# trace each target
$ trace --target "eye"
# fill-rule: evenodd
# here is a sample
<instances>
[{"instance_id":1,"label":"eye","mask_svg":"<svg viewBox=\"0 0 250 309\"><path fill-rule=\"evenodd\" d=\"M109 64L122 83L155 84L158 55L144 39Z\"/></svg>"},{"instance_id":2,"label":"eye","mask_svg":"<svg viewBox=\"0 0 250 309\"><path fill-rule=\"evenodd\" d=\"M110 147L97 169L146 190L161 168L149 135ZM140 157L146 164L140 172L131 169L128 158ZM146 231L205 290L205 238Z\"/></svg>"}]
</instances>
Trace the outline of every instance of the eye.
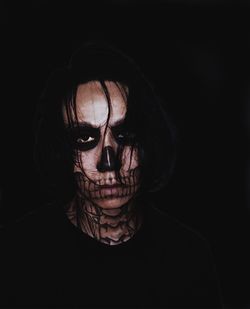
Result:
<instances>
[{"instance_id":1,"label":"eye","mask_svg":"<svg viewBox=\"0 0 250 309\"><path fill-rule=\"evenodd\" d=\"M82 127L78 127L69 128L67 131L69 141L73 149L81 151L85 151L95 148L98 143L100 139L100 134L99 129Z\"/></svg>"},{"instance_id":2,"label":"eye","mask_svg":"<svg viewBox=\"0 0 250 309\"><path fill-rule=\"evenodd\" d=\"M117 138L120 139L124 139L125 138L125 134L124 134L121 133L117 135Z\"/></svg>"},{"instance_id":3,"label":"eye","mask_svg":"<svg viewBox=\"0 0 250 309\"><path fill-rule=\"evenodd\" d=\"M99 141L99 137L98 136L88 135L90 134L86 134L79 136L74 139L74 143L73 144L75 145L74 148L79 150L81 151L85 151L89 150L93 148L97 145Z\"/></svg>"},{"instance_id":4,"label":"eye","mask_svg":"<svg viewBox=\"0 0 250 309\"><path fill-rule=\"evenodd\" d=\"M118 143L125 145L128 145L133 144L134 140L135 142L135 134L129 132L123 131L124 132L115 133L114 131L114 135Z\"/></svg>"},{"instance_id":5,"label":"eye","mask_svg":"<svg viewBox=\"0 0 250 309\"><path fill-rule=\"evenodd\" d=\"M81 137L77 138L76 143L79 144L86 144L94 141L95 139L94 137L86 135L86 136Z\"/></svg>"}]
</instances>

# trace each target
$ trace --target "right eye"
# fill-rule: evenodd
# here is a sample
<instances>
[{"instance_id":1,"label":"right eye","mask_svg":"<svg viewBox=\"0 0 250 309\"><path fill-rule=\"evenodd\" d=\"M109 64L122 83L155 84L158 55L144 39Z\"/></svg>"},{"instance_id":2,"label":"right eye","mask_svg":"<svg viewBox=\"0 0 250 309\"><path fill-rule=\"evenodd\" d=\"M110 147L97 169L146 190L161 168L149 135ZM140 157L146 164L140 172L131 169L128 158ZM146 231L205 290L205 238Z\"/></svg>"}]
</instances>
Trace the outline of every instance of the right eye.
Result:
<instances>
[{"instance_id":1,"label":"right eye","mask_svg":"<svg viewBox=\"0 0 250 309\"><path fill-rule=\"evenodd\" d=\"M81 128L76 127L78 128L71 128L67 131L68 133L69 140L73 149L81 151L85 151L95 148L98 143L100 139L100 133L98 129L91 129Z\"/></svg>"},{"instance_id":2,"label":"right eye","mask_svg":"<svg viewBox=\"0 0 250 309\"><path fill-rule=\"evenodd\" d=\"M94 137L86 135L86 136L81 137L77 138L76 143L79 144L86 144L94 141L95 139Z\"/></svg>"},{"instance_id":3,"label":"right eye","mask_svg":"<svg viewBox=\"0 0 250 309\"><path fill-rule=\"evenodd\" d=\"M99 138L96 136L94 136L86 134L87 135L82 135L75 138L74 146L76 150L77 149L81 151L85 151L89 150L93 148L98 144Z\"/></svg>"}]
</instances>

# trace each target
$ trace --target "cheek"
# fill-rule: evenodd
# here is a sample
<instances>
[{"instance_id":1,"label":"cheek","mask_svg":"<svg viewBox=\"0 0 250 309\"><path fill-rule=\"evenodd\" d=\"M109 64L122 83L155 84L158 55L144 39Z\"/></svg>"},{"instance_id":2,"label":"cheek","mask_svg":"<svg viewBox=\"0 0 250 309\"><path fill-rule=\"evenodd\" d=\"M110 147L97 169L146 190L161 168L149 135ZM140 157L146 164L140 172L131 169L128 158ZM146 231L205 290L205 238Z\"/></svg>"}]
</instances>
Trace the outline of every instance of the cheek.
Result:
<instances>
[{"instance_id":1,"label":"cheek","mask_svg":"<svg viewBox=\"0 0 250 309\"><path fill-rule=\"evenodd\" d=\"M94 171L98 170L96 169L98 158L98 156L95 150L93 150L95 149L84 152L79 152L77 153L74 167L74 171L77 172L81 172L82 170L82 169L86 172L90 171Z\"/></svg>"},{"instance_id":2,"label":"cheek","mask_svg":"<svg viewBox=\"0 0 250 309\"><path fill-rule=\"evenodd\" d=\"M84 152L79 152L76 156L76 158L74 168L74 172L82 172L82 168L83 169L85 173L92 172L97 172L97 165L99 157L99 150L97 148ZM121 170L127 172L136 168L139 166L138 153L138 149L134 147L132 154L131 153L131 147L129 146L125 146L123 151L122 158L122 163Z\"/></svg>"},{"instance_id":3,"label":"cheek","mask_svg":"<svg viewBox=\"0 0 250 309\"><path fill-rule=\"evenodd\" d=\"M136 168L139 166L139 162L138 149L136 148L134 148L132 154L131 153L131 147L126 145L123 151L122 160L122 168L124 171L128 171Z\"/></svg>"}]
</instances>

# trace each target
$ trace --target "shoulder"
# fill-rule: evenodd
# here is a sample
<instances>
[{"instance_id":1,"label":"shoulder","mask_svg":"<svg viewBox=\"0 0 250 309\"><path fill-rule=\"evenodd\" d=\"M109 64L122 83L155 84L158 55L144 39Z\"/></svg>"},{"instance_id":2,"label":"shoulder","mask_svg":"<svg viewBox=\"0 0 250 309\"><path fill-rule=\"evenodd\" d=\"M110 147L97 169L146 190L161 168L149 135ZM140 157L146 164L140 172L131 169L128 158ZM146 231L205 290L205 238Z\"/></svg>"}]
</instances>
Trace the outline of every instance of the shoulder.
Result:
<instances>
[{"instance_id":1,"label":"shoulder","mask_svg":"<svg viewBox=\"0 0 250 309\"><path fill-rule=\"evenodd\" d=\"M154 250L157 261L158 272L162 274L165 281L169 278L171 285L176 286L176 291L182 291L183 299L184 303L188 302L187 299L190 299L190 303L194 304L198 304L198 307L203 307L205 301L207 307L221 307L222 302L219 282L214 257L209 242L200 232L166 213L153 206L149 209L147 218L149 223L152 242L156 244Z\"/></svg>"},{"instance_id":2,"label":"shoulder","mask_svg":"<svg viewBox=\"0 0 250 309\"><path fill-rule=\"evenodd\" d=\"M207 239L197 230L182 222L176 218L159 209L151 204L147 212L147 218L148 224L151 234L151 236L157 244L161 249L167 252L171 251L184 256L197 259L198 257L202 257L203 261L205 258L210 259L212 255L210 245Z\"/></svg>"},{"instance_id":3,"label":"shoulder","mask_svg":"<svg viewBox=\"0 0 250 309\"><path fill-rule=\"evenodd\" d=\"M60 223L60 219L62 211L60 210L59 206L51 204L47 204L37 208L33 209L17 219L11 221L4 225L2 229L2 234L4 239L8 242L20 242L20 244L28 243L32 241L42 239L46 239L46 237L51 237Z\"/></svg>"},{"instance_id":4,"label":"shoulder","mask_svg":"<svg viewBox=\"0 0 250 309\"><path fill-rule=\"evenodd\" d=\"M200 242L206 242L205 237L197 230L173 216L168 214L168 213L161 210L154 205L149 205L147 212L147 219L151 227L156 233L160 233L164 235L164 237L168 236L168 235L173 237L182 238L186 240L188 239Z\"/></svg>"}]
</instances>

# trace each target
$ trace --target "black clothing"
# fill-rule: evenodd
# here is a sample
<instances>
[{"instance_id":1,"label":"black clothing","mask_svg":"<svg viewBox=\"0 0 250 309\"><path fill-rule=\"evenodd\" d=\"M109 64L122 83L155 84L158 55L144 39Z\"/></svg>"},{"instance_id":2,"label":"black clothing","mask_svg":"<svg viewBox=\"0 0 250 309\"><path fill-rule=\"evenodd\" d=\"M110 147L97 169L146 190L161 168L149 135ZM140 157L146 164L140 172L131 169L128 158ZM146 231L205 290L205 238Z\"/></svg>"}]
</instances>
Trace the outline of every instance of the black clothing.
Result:
<instances>
[{"instance_id":1,"label":"black clothing","mask_svg":"<svg viewBox=\"0 0 250 309\"><path fill-rule=\"evenodd\" d=\"M162 213L153 207L148 206L143 225L136 235L128 241L119 245L111 246L101 243L85 234L69 221L62 207L49 205L42 208L26 216L22 220L6 229L4 237L5 246L3 267L4 271L1 304L6 307L49 307L88 308L93 307L104 308L119 307L133 308L137 307L190 308L212 308L221 307L220 295L215 271L210 251L205 240L197 233L167 215Z\"/></svg>"}]
</instances>

